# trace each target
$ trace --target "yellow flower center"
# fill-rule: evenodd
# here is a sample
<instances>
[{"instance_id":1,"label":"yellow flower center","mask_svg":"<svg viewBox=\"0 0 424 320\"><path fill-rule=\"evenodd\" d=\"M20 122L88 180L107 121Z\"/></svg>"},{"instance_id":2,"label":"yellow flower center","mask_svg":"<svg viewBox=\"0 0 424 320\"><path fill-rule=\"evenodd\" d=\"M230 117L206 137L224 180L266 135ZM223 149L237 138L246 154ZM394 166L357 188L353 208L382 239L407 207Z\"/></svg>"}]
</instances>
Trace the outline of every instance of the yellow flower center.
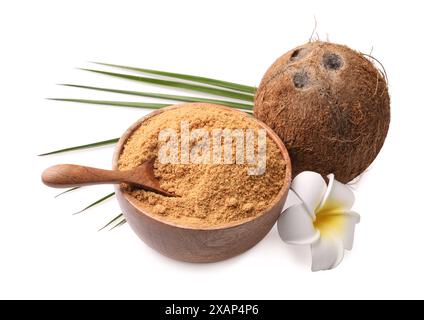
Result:
<instances>
[{"instance_id":1,"label":"yellow flower center","mask_svg":"<svg viewBox=\"0 0 424 320\"><path fill-rule=\"evenodd\" d=\"M321 236L325 237L331 234L339 234L343 233L345 224L345 220L342 214L343 209L341 205L333 202L327 203L316 212L316 218L313 224L316 229L320 231Z\"/></svg>"}]
</instances>

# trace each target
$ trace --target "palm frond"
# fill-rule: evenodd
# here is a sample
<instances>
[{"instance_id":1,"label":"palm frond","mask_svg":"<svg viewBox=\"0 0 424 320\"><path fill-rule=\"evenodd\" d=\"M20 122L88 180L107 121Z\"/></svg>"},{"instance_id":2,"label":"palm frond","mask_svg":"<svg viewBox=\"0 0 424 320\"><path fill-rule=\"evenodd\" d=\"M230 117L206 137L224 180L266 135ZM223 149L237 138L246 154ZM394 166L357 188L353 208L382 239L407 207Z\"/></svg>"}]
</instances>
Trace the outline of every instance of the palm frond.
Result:
<instances>
[{"instance_id":1,"label":"palm frond","mask_svg":"<svg viewBox=\"0 0 424 320\"><path fill-rule=\"evenodd\" d=\"M67 99L57 98L53 98L49 100L69 102L82 103L88 104L103 105L123 107L139 108L146 109L144 108L153 109L160 109L164 107L170 106L170 104L158 104L138 102L124 101L97 100L81 99ZM252 107L241 108L231 107L233 108L242 110L247 113L251 114L253 111Z\"/></svg>"},{"instance_id":2,"label":"palm frond","mask_svg":"<svg viewBox=\"0 0 424 320\"><path fill-rule=\"evenodd\" d=\"M143 77L125 74L109 72L98 70L81 68L83 70L104 75L130 80L158 85L200 92L218 96L253 102L253 95L222 89L214 88L212 87L175 81L158 79L155 78Z\"/></svg>"},{"instance_id":3,"label":"palm frond","mask_svg":"<svg viewBox=\"0 0 424 320\"><path fill-rule=\"evenodd\" d=\"M123 219L107 231L112 231L112 230L121 226L127 222L125 218L123 218Z\"/></svg>"},{"instance_id":4,"label":"palm frond","mask_svg":"<svg viewBox=\"0 0 424 320\"><path fill-rule=\"evenodd\" d=\"M225 81L220 80L216 79L199 76L177 73L156 70L127 66L114 64L95 62L94 63L105 66L114 67L122 69L134 71L143 73L157 75L172 78L179 79L206 84L210 85L229 89L239 91L253 94L256 90L256 87Z\"/></svg>"},{"instance_id":5,"label":"palm frond","mask_svg":"<svg viewBox=\"0 0 424 320\"><path fill-rule=\"evenodd\" d=\"M55 196L55 198L57 198L63 195L78 189L81 187L74 187L72 188L71 188L60 193Z\"/></svg>"},{"instance_id":6,"label":"palm frond","mask_svg":"<svg viewBox=\"0 0 424 320\"><path fill-rule=\"evenodd\" d=\"M73 151L91 148L103 146L117 143L119 140L119 138L113 138L115 139L111 139L97 142L93 143L76 146L57 150L41 154L38 156L44 156L56 154Z\"/></svg>"},{"instance_id":7,"label":"palm frond","mask_svg":"<svg viewBox=\"0 0 424 320\"><path fill-rule=\"evenodd\" d=\"M148 97L156 98L175 101L190 102L201 102L217 104L223 105L235 108L250 110L253 109L253 104L249 104L239 103L231 101L216 99L210 99L191 96L174 95L148 92L132 91L116 89L88 86L69 84L62 84L62 85L70 87L101 91L115 93L130 95ZM54 100L69 101L69 99L52 99Z\"/></svg>"},{"instance_id":8,"label":"palm frond","mask_svg":"<svg viewBox=\"0 0 424 320\"><path fill-rule=\"evenodd\" d=\"M73 214L75 215L83 212L101 203L114 196L115 194L115 192L113 192L92 203L86 207L79 211Z\"/></svg>"},{"instance_id":9,"label":"palm frond","mask_svg":"<svg viewBox=\"0 0 424 320\"><path fill-rule=\"evenodd\" d=\"M66 102L71 102L91 104L104 105L116 106L125 107L139 108L154 109L159 109L170 105L171 104L155 103L134 102L122 101L114 101L98 100L82 99L78 99L56 98L49 98L49 100L59 101Z\"/></svg>"},{"instance_id":10,"label":"palm frond","mask_svg":"<svg viewBox=\"0 0 424 320\"><path fill-rule=\"evenodd\" d=\"M124 215L122 213L120 214L114 218L101 228L97 231L101 231L110 226L112 226L112 228L108 230L110 231L126 222Z\"/></svg>"}]
</instances>

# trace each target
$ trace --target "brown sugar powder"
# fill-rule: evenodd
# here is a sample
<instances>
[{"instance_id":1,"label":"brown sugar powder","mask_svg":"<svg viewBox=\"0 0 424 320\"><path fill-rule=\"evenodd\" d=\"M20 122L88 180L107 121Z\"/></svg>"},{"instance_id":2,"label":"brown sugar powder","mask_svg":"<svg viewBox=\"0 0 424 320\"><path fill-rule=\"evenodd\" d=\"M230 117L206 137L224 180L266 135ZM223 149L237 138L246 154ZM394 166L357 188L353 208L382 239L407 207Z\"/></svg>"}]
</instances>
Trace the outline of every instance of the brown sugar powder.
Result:
<instances>
[{"instance_id":1,"label":"brown sugar powder","mask_svg":"<svg viewBox=\"0 0 424 320\"><path fill-rule=\"evenodd\" d=\"M154 172L160 183L162 189L175 194L180 197L167 197L128 185L123 185L124 191L136 199L139 207L162 220L185 226L198 227L209 227L231 222L235 222L258 216L266 209L275 198L283 186L286 168L286 164L277 146L272 139L266 136L266 168L264 173L260 175L248 175L249 163L237 164L235 154L235 143L233 143L233 155L231 164L215 164L211 161L205 164L181 163L181 149L179 149L177 163L161 163L158 158L158 152L166 141L159 140L159 133L165 129L173 129L179 137L181 133L181 121L187 122L190 132L195 129L205 129L209 134L215 129L254 129L255 132L261 128L254 118L247 115L206 104L187 104L183 107L167 110L144 121L139 128L134 131L127 141L119 158L118 164L119 170L129 170L135 168L148 159L155 158ZM191 148L198 140L190 138L189 144ZM257 138L254 150L258 149Z\"/></svg>"}]
</instances>

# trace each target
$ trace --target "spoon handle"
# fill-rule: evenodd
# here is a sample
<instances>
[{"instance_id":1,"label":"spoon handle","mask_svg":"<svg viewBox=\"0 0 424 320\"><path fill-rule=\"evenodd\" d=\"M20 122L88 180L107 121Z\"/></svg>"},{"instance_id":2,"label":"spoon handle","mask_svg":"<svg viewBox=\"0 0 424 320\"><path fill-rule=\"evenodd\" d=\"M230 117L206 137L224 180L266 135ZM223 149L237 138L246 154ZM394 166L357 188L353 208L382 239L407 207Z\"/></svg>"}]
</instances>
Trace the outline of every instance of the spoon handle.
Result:
<instances>
[{"instance_id":1,"label":"spoon handle","mask_svg":"<svg viewBox=\"0 0 424 320\"><path fill-rule=\"evenodd\" d=\"M45 170L42 175L42 182L48 186L58 188L64 188L97 184L114 184L124 182L127 177L127 173L124 171L117 171L106 170L83 166L67 164L53 166Z\"/></svg>"}]
</instances>

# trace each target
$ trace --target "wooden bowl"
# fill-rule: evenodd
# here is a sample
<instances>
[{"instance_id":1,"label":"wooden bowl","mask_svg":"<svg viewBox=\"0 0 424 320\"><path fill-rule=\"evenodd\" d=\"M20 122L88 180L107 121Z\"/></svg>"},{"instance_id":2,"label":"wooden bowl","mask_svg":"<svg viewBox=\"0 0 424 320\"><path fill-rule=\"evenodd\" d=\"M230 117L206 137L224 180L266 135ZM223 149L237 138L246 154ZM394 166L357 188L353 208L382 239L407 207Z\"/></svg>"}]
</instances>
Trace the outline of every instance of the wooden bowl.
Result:
<instances>
[{"instance_id":1,"label":"wooden bowl","mask_svg":"<svg viewBox=\"0 0 424 320\"><path fill-rule=\"evenodd\" d=\"M138 207L136 199L122 190L120 185L115 186L116 196L125 217L127 221L136 234L149 246L168 257L187 262L214 262L230 258L246 251L263 239L273 226L281 213L287 196L291 180L291 165L288 153L280 138L266 125L258 120L258 124L267 131L268 136L276 143L286 163L286 169L283 186L274 200L262 214L256 217L222 225L216 226L197 228L189 226L180 225L163 220L159 217ZM142 118L129 128L120 139L115 150L113 161L113 169L118 169L118 161L126 141L141 124L148 119L168 110L179 108L183 108L189 104L182 104L161 109L153 112ZM225 110L241 114L248 117L245 113L223 106L212 105L209 107L221 108Z\"/></svg>"}]
</instances>

